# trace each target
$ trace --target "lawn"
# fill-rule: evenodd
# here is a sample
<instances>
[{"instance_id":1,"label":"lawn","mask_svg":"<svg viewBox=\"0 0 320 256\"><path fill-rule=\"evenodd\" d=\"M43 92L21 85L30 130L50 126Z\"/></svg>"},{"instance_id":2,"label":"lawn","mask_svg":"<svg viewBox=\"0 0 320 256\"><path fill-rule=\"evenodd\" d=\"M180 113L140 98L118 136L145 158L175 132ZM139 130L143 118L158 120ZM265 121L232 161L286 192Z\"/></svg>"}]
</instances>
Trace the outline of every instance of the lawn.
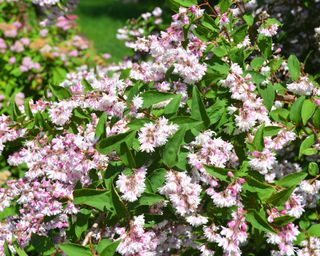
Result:
<instances>
[{"instance_id":1,"label":"lawn","mask_svg":"<svg viewBox=\"0 0 320 256\"><path fill-rule=\"evenodd\" d=\"M125 25L127 19L138 17L141 13L152 10L155 6L160 5L163 1L154 0L152 1L146 0L140 1L141 3L129 3L125 4L119 0L80 0L79 6L76 12L79 17L78 22L82 33L93 42L95 47L99 53L111 53L113 61L118 61L129 54L130 50L125 47L123 42L116 39L117 30Z\"/></svg>"}]
</instances>

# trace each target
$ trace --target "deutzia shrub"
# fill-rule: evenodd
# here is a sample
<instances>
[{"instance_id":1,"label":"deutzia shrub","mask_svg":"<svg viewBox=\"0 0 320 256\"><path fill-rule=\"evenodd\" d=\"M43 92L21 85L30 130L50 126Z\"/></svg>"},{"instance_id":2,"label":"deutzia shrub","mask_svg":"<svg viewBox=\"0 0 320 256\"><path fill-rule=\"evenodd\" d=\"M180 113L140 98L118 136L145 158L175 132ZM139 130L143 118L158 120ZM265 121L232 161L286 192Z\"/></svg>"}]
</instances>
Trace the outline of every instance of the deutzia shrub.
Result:
<instances>
[{"instance_id":1,"label":"deutzia shrub","mask_svg":"<svg viewBox=\"0 0 320 256\"><path fill-rule=\"evenodd\" d=\"M9 255L137 255L320 255L319 197L320 183L319 167L320 99L317 77L306 74L303 64L292 54L287 60L272 41L282 24L273 18L258 19L246 11L244 2L224 0L213 6L208 1L184 0L169 0L170 6L176 11L169 26L158 33L141 33L130 38L128 46L143 55L141 59L93 69L81 67L67 75L65 81L48 87L44 96L17 106L13 99L4 109L0 121L0 137L1 165L12 172L12 177L4 182L0 190L0 255ZM136 35L127 26L126 35ZM153 16L158 17L162 12L157 8ZM26 59L26 67L35 65Z\"/></svg>"}]
</instances>

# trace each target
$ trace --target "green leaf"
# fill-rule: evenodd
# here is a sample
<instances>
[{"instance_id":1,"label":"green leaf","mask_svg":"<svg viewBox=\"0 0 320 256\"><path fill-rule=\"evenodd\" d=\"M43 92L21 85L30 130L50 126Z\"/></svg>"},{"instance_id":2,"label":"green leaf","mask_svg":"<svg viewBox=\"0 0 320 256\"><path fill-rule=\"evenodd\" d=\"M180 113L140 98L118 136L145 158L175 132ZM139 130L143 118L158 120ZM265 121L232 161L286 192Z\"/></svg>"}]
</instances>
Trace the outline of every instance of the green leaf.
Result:
<instances>
[{"instance_id":1,"label":"green leaf","mask_svg":"<svg viewBox=\"0 0 320 256\"><path fill-rule=\"evenodd\" d=\"M113 184L112 185L112 201L115 208L116 214L117 217L121 218L128 217L129 215L128 211L125 205L122 200Z\"/></svg>"},{"instance_id":2,"label":"green leaf","mask_svg":"<svg viewBox=\"0 0 320 256\"><path fill-rule=\"evenodd\" d=\"M116 241L111 244L110 244L98 255L103 256L111 256L115 255L116 251L116 250L118 247L121 241L121 240L117 241Z\"/></svg>"},{"instance_id":3,"label":"green leaf","mask_svg":"<svg viewBox=\"0 0 320 256\"><path fill-rule=\"evenodd\" d=\"M276 136L279 132L280 130L281 132L281 128L276 126L268 126L264 128L264 136L268 137L269 136L274 137L272 136Z\"/></svg>"},{"instance_id":4,"label":"green leaf","mask_svg":"<svg viewBox=\"0 0 320 256\"><path fill-rule=\"evenodd\" d=\"M40 255L44 255L42 254L46 252L46 255L54 253L55 250L53 241L49 237L37 235L38 234L32 234L32 235L30 243Z\"/></svg>"},{"instance_id":5,"label":"green leaf","mask_svg":"<svg viewBox=\"0 0 320 256\"><path fill-rule=\"evenodd\" d=\"M218 30L216 25L214 19L211 17L206 13L204 13L204 15L202 17L202 22L201 24L205 27L214 32L216 32Z\"/></svg>"},{"instance_id":6,"label":"green leaf","mask_svg":"<svg viewBox=\"0 0 320 256\"><path fill-rule=\"evenodd\" d=\"M308 230L308 234L313 237L320 237L320 224L315 224L311 226Z\"/></svg>"},{"instance_id":7,"label":"green leaf","mask_svg":"<svg viewBox=\"0 0 320 256\"><path fill-rule=\"evenodd\" d=\"M210 124L210 120L206 111L206 109L202 100L201 94L196 86L193 86L192 98L191 111L191 115L194 119L203 121L203 122L206 127Z\"/></svg>"},{"instance_id":8,"label":"green leaf","mask_svg":"<svg viewBox=\"0 0 320 256\"><path fill-rule=\"evenodd\" d=\"M310 163L309 163L308 167L308 171L310 175L315 176L317 176L319 173L319 167L317 163L313 162L312 162Z\"/></svg>"},{"instance_id":9,"label":"green leaf","mask_svg":"<svg viewBox=\"0 0 320 256\"><path fill-rule=\"evenodd\" d=\"M49 87L54 96L56 97L60 100L67 99L71 97L71 94L69 90L61 86L51 85L53 84L49 85Z\"/></svg>"},{"instance_id":10,"label":"green leaf","mask_svg":"<svg viewBox=\"0 0 320 256\"><path fill-rule=\"evenodd\" d=\"M151 175L148 176L150 183L154 192L157 192L159 188L163 185L165 181L165 177L167 173L166 169L162 168L158 169L157 169L152 172Z\"/></svg>"},{"instance_id":11,"label":"green leaf","mask_svg":"<svg viewBox=\"0 0 320 256\"><path fill-rule=\"evenodd\" d=\"M254 18L251 14L247 14L243 16L243 18L248 25L248 26L252 26L254 22Z\"/></svg>"},{"instance_id":12,"label":"green leaf","mask_svg":"<svg viewBox=\"0 0 320 256\"><path fill-rule=\"evenodd\" d=\"M274 233L275 232L272 227L268 222L266 218L264 213L259 213L256 211L251 212L247 213L246 218L246 219L250 224L251 222L252 227L264 232L270 232Z\"/></svg>"},{"instance_id":13,"label":"green leaf","mask_svg":"<svg viewBox=\"0 0 320 256\"><path fill-rule=\"evenodd\" d=\"M145 193L147 192L143 193L138 202L139 202L139 205L145 205L150 206L158 203L163 201L164 199L163 197L157 194L149 193Z\"/></svg>"},{"instance_id":14,"label":"green leaf","mask_svg":"<svg viewBox=\"0 0 320 256\"><path fill-rule=\"evenodd\" d=\"M26 252L21 248L18 246L16 242L15 241L14 248L15 250L18 255L19 256L28 256Z\"/></svg>"},{"instance_id":15,"label":"green leaf","mask_svg":"<svg viewBox=\"0 0 320 256\"><path fill-rule=\"evenodd\" d=\"M290 119L296 123L297 124L299 124L300 123L302 119L301 118L301 112L303 103L305 99L305 97L304 96L300 96L292 105L290 111Z\"/></svg>"},{"instance_id":16,"label":"green leaf","mask_svg":"<svg viewBox=\"0 0 320 256\"><path fill-rule=\"evenodd\" d=\"M172 1L180 5L180 6L189 7L194 6L192 5L197 5L197 0L170 0Z\"/></svg>"},{"instance_id":17,"label":"green leaf","mask_svg":"<svg viewBox=\"0 0 320 256\"><path fill-rule=\"evenodd\" d=\"M66 243L64 244L60 244L59 246L62 251L68 256L92 256L90 249L80 245L71 243Z\"/></svg>"},{"instance_id":18,"label":"green leaf","mask_svg":"<svg viewBox=\"0 0 320 256\"><path fill-rule=\"evenodd\" d=\"M263 151L264 147L264 125L260 126L256 133L254 138L253 140L253 144L256 149L257 150L259 151Z\"/></svg>"},{"instance_id":19,"label":"green leaf","mask_svg":"<svg viewBox=\"0 0 320 256\"><path fill-rule=\"evenodd\" d=\"M270 111L273 105L273 103L275 99L275 91L272 84L269 84L265 87L267 88L261 89L263 88L259 87L259 92L263 99L264 104L269 111Z\"/></svg>"},{"instance_id":20,"label":"green leaf","mask_svg":"<svg viewBox=\"0 0 320 256\"><path fill-rule=\"evenodd\" d=\"M131 143L135 135L135 132L131 131L129 132L123 133L105 138L101 140L96 144L96 148L99 152L103 154L107 154L113 151L119 151L121 143L125 142L129 145L133 144Z\"/></svg>"},{"instance_id":21,"label":"green leaf","mask_svg":"<svg viewBox=\"0 0 320 256\"><path fill-rule=\"evenodd\" d=\"M143 99L143 108L148 108L155 104L171 99L175 97L175 94L159 92L160 91L148 91L141 94L141 96Z\"/></svg>"},{"instance_id":22,"label":"green leaf","mask_svg":"<svg viewBox=\"0 0 320 256\"><path fill-rule=\"evenodd\" d=\"M187 130L189 130L198 126L204 123L201 121L199 121L187 116L177 116L179 117L170 118L170 121L178 125L181 129L184 128Z\"/></svg>"},{"instance_id":23,"label":"green leaf","mask_svg":"<svg viewBox=\"0 0 320 256\"><path fill-rule=\"evenodd\" d=\"M296 186L292 186L292 187L287 188L270 196L267 200L267 202L275 206L283 206L286 201L287 201L294 190Z\"/></svg>"},{"instance_id":24,"label":"green leaf","mask_svg":"<svg viewBox=\"0 0 320 256\"><path fill-rule=\"evenodd\" d=\"M31 119L33 118L33 114L30 107L30 100L32 99L28 98L30 99L26 99L24 103L24 109L27 116Z\"/></svg>"},{"instance_id":25,"label":"green leaf","mask_svg":"<svg viewBox=\"0 0 320 256\"><path fill-rule=\"evenodd\" d=\"M219 168L212 166L207 166L206 164L205 169L209 175L210 175L221 180L226 181L227 181L228 177L228 171L227 169Z\"/></svg>"},{"instance_id":26,"label":"green leaf","mask_svg":"<svg viewBox=\"0 0 320 256\"><path fill-rule=\"evenodd\" d=\"M243 41L248 33L248 29L247 25L243 25L243 26L238 27L233 34L233 38L235 43L237 44L241 42L243 42Z\"/></svg>"},{"instance_id":27,"label":"green leaf","mask_svg":"<svg viewBox=\"0 0 320 256\"><path fill-rule=\"evenodd\" d=\"M269 37L258 37L258 42L257 40L258 46L259 48L264 57L268 58L269 57L271 56L272 52L272 39Z\"/></svg>"},{"instance_id":28,"label":"green leaf","mask_svg":"<svg viewBox=\"0 0 320 256\"><path fill-rule=\"evenodd\" d=\"M314 143L315 141L315 136L313 135L308 136L302 143L301 143L299 151L299 157L300 157L304 154L306 150L310 148Z\"/></svg>"},{"instance_id":29,"label":"green leaf","mask_svg":"<svg viewBox=\"0 0 320 256\"><path fill-rule=\"evenodd\" d=\"M183 95L179 94L175 96L165 108L164 110L164 114L167 115L176 114L180 106L182 96Z\"/></svg>"},{"instance_id":30,"label":"green leaf","mask_svg":"<svg viewBox=\"0 0 320 256\"><path fill-rule=\"evenodd\" d=\"M315 127L319 128L320 126L320 108L318 108L315 112L313 116L312 121L315 126Z\"/></svg>"},{"instance_id":31,"label":"green leaf","mask_svg":"<svg viewBox=\"0 0 320 256\"><path fill-rule=\"evenodd\" d=\"M232 3L231 0L221 0L219 3L219 5L221 13L225 13L227 10L228 12L228 10Z\"/></svg>"},{"instance_id":32,"label":"green leaf","mask_svg":"<svg viewBox=\"0 0 320 256\"><path fill-rule=\"evenodd\" d=\"M136 167L136 163L133 155L132 152L128 146L126 142L122 142L120 148L120 157L122 161L125 165L129 167L134 168Z\"/></svg>"},{"instance_id":33,"label":"green leaf","mask_svg":"<svg viewBox=\"0 0 320 256\"><path fill-rule=\"evenodd\" d=\"M306 125L308 121L312 116L316 108L316 106L313 101L309 100L311 99L306 99L303 103L301 111L301 115L303 124Z\"/></svg>"},{"instance_id":34,"label":"green leaf","mask_svg":"<svg viewBox=\"0 0 320 256\"><path fill-rule=\"evenodd\" d=\"M303 172L296 172L298 173L293 173L288 175L284 177L280 180L275 182L277 183L276 184L283 187L288 187L295 186L301 182L307 175L307 173Z\"/></svg>"},{"instance_id":35,"label":"green leaf","mask_svg":"<svg viewBox=\"0 0 320 256\"><path fill-rule=\"evenodd\" d=\"M81 209L78 213L76 217L75 229L75 233L78 239L81 237L82 233L86 231L88 228L88 221L91 213L92 212L86 209Z\"/></svg>"},{"instance_id":36,"label":"green leaf","mask_svg":"<svg viewBox=\"0 0 320 256\"><path fill-rule=\"evenodd\" d=\"M290 55L288 59L288 66L290 75L293 80L298 80L300 76L300 63L296 56L294 55Z\"/></svg>"},{"instance_id":37,"label":"green leaf","mask_svg":"<svg viewBox=\"0 0 320 256\"><path fill-rule=\"evenodd\" d=\"M100 117L99 116L99 120L98 123L96 127L95 138L100 139L101 137L105 137L106 135L106 122L108 117L106 113L104 113L106 112L102 113Z\"/></svg>"},{"instance_id":38,"label":"green leaf","mask_svg":"<svg viewBox=\"0 0 320 256\"><path fill-rule=\"evenodd\" d=\"M181 144L183 143L186 130L185 128L180 128L180 130L170 139L169 140L165 146L163 153L163 163L169 167L173 167L178 161L178 159L180 151Z\"/></svg>"},{"instance_id":39,"label":"green leaf","mask_svg":"<svg viewBox=\"0 0 320 256\"><path fill-rule=\"evenodd\" d=\"M251 67L255 70L257 70L261 68L262 67L265 60L265 58L261 57L258 57L254 58L251 62Z\"/></svg>"},{"instance_id":40,"label":"green leaf","mask_svg":"<svg viewBox=\"0 0 320 256\"><path fill-rule=\"evenodd\" d=\"M279 217L278 217L274 219L273 224L277 226L280 226L281 227L293 222L295 219L294 217L286 215L283 216Z\"/></svg>"},{"instance_id":41,"label":"green leaf","mask_svg":"<svg viewBox=\"0 0 320 256\"><path fill-rule=\"evenodd\" d=\"M111 196L110 191L104 190L99 190L84 188L86 189L78 189L74 191L73 195L75 204L83 205L87 205L88 206L93 207L101 211L104 211L105 209L110 210L114 210Z\"/></svg>"}]
</instances>

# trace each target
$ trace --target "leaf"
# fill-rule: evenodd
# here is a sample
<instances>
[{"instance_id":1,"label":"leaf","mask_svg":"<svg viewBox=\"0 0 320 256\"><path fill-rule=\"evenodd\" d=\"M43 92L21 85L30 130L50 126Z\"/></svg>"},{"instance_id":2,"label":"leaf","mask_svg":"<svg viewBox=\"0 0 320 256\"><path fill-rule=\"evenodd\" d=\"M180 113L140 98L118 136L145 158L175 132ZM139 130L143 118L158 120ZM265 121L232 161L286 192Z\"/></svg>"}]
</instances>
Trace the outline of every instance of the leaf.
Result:
<instances>
[{"instance_id":1,"label":"leaf","mask_svg":"<svg viewBox=\"0 0 320 256\"><path fill-rule=\"evenodd\" d=\"M164 183L165 181L165 177L167 173L166 169L162 168L161 168L153 171L148 177L153 190L154 191L156 192Z\"/></svg>"},{"instance_id":2,"label":"leaf","mask_svg":"<svg viewBox=\"0 0 320 256\"><path fill-rule=\"evenodd\" d=\"M290 75L293 80L298 80L300 76L300 63L296 56L294 55L290 55L288 59L288 66Z\"/></svg>"},{"instance_id":3,"label":"leaf","mask_svg":"<svg viewBox=\"0 0 320 256\"><path fill-rule=\"evenodd\" d=\"M273 224L277 226L281 226L281 227L293 222L295 219L294 217L286 215L283 216L279 217L278 217L274 219Z\"/></svg>"},{"instance_id":4,"label":"leaf","mask_svg":"<svg viewBox=\"0 0 320 256\"><path fill-rule=\"evenodd\" d=\"M189 130L198 126L202 124L204 122L200 121L199 121L187 116L176 116L178 117L170 118L170 121L176 124L181 128L186 128L184 129Z\"/></svg>"},{"instance_id":5,"label":"leaf","mask_svg":"<svg viewBox=\"0 0 320 256\"><path fill-rule=\"evenodd\" d=\"M305 97L304 96L300 96L292 105L290 111L290 119L296 123L297 124L301 122L301 112L303 103L305 99Z\"/></svg>"},{"instance_id":6,"label":"leaf","mask_svg":"<svg viewBox=\"0 0 320 256\"><path fill-rule=\"evenodd\" d=\"M18 255L19 256L28 256L26 252L21 248L18 246L16 242L15 241L14 248L15 250Z\"/></svg>"},{"instance_id":7,"label":"leaf","mask_svg":"<svg viewBox=\"0 0 320 256\"><path fill-rule=\"evenodd\" d=\"M229 8L232 2L230 1L232 0L221 0L220 2L219 0L219 5L221 13L223 13L227 11L228 11Z\"/></svg>"},{"instance_id":8,"label":"leaf","mask_svg":"<svg viewBox=\"0 0 320 256\"><path fill-rule=\"evenodd\" d=\"M243 18L248 25L248 26L252 26L254 21L254 17L250 14L247 14L243 16Z\"/></svg>"},{"instance_id":9,"label":"leaf","mask_svg":"<svg viewBox=\"0 0 320 256\"><path fill-rule=\"evenodd\" d=\"M243 42L243 41L248 33L248 29L247 25L243 25L243 26L238 27L233 34L233 38L235 43L237 44L241 42Z\"/></svg>"},{"instance_id":10,"label":"leaf","mask_svg":"<svg viewBox=\"0 0 320 256\"><path fill-rule=\"evenodd\" d=\"M169 167L173 167L178 161L178 159L180 151L181 144L183 143L186 130L185 128L180 128L180 130L170 139L169 140L165 146L163 153L163 163Z\"/></svg>"},{"instance_id":11,"label":"leaf","mask_svg":"<svg viewBox=\"0 0 320 256\"><path fill-rule=\"evenodd\" d=\"M287 201L294 190L296 186L292 186L290 187L285 189L270 196L267 200L267 202L275 206L283 206L286 201Z\"/></svg>"},{"instance_id":12,"label":"leaf","mask_svg":"<svg viewBox=\"0 0 320 256\"><path fill-rule=\"evenodd\" d=\"M224 181L227 181L228 177L228 170L222 168L218 168L213 166L207 166L206 164L205 169L209 175L210 175Z\"/></svg>"},{"instance_id":13,"label":"leaf","mask_svg":"<svg viewBox=\"0 0 320 256\"><path fill-rule=\"evenodd\" d=\"M30 99L26 99L24 102L24 109L27 116L31 119L33 118L33 114L30 107L30 100L32 99L28 98Z\"/></svg>"},{"instance_id":14,"label":"leaf","mask_svg":"<svg viewBox=\"0 0 320 256\"><path fill-rule=\"evenodd\" d=\"M91 213L92 212L86 209L81 209L78 213L76 217L75 229L75 233L78 239L81 237L82 233L86 231L88 228L88 221Z\"/></svg>"},{"instance_id":15,"label":"leaf","mask_svg":"<svg viewBox=\"0 0 320 256\"><path fill-rule=\"evenodd\" d=\"M132 152L128 146L126 142L122 142L120 148L120 157L122 161L125 165L129 167L134 168L136 167L136 163L133 155Z\"/></svg>"},{"instance_id":16,"label":"leaf","mask_svg":"<svg viewBox=\"0 0 320 256\"><path fill-rule=\"evenodd\" d=\"M99 118L99 119L98 123L96 127L95 138L100 139L101 137L105 137L106 135L106 127L107 115L104 111L104 114L103 112Z\"/></svg>"},{"instance_id":17,"label":"leaf","mask_svg":"<svg viewBox=\"0 0 320 256\"><path fill-rule=\"evenodd\" d=\"M211 17L206 13L204 13L204 15L202 17L202 22L201 24L205 27L214 32L218 31L217 30L217 29L214 19Z\"/></svg>"},{"instance_id":18,"label":"leaf","mask_svg":"<svg viewBox=\"0 0 320 256\"><path fill-rule=\"evenodd\" d=\"M316 106L312 100L308 99L303 102L303 103L301 111L301 115L303 124L306 125L308 121L312 116L316 108Z\"/></svg>"},{"instance_id":19,"label":"leaf","mask_svg":"<svg viewBox=\"0 0 320 256\"><path fill-rule=\"evenodd\" d=\"M319 168L318 164L314 162L310 162L308 166L308 170L309 174L313 176L317 176L319 172Z\"/></svg>"},{"instance_id":20,"label":"leaf","mask_svg":"<svg viewBox=\"0 0 320 256\"><path fill-rule=\"evenodd\" d=\"M138 202L139 202L139 205L145 205L150 206L158 203L163 201L164 199L163 197L157 194L149 193L145 193L147 192L143 193Z\"/></svg>"},{"instance_id":21,"label":"leaf","mask_svg":"<svg viewBox=\"0 0 320 256\"><path fill-rule=\"evenodd\" d=\"M283 187L288 187L295 186L301 182L307 175L307 173L303 172L296 172L298 173L293 173L288 175L284 177L280 180L275 182L277 183L276 184Z\"/></svg>"},{"instance_id":22,"label":"leaf","mask_svg":"<svg viewBox=\"0 0 320 256\"><path fill-rule=\"evenodd\" d=\"M210 124L210 120L207 113L201 97L201 95L197 87L195 86L194 85L192 95L191 114L192 118L193 118L197 120L202 120L205 126L207 126Z\"/></svg>"},{"instance_id":23,"label":"leaf","mask_svg":"<svg viewBox=\"0 0 320 256\"><path fill-rule=\"evenodd\" d=\"M197 5L197 0L170 0L172 1L180 5L180 6L189 7L194 6L192 5Z\"/></svg>"},{"instance_id":24,"label":"leaf","mask_svg":"<svg viewBox=\"0 0 320 256\"><path fill-rule=\"evenodd\" d=\"M71 243L66 243L64 244L60 244L59 246L62 251L68 256L92 256L90 249L80 245Z\"/></svg>"},{"instance_id":25,"label":"leaf","mask_svg":"<svg viewBox=\"0 0 320 256\"><path fill-rule=\"evenodd\" d=\"M260 126L256 133L254 138L253 140L253 144L256 149L257 150L259 151L263 151L264 147L264 125Z\"/></svg>"},{"instance_id":26,"label":"leaf","mask_svg":"<svg viewBox=\"0 0 320 256\"><path fill-rule=\"evenodd\" d=\"M121 240L117 241L116 241L111 244L110 244L98 255L103 256L111 256L115 255L116 251L116 250L118 247L121 241Z\"/></svg>"},{"instance_id":27,"label":"leaf","mask_svg":"<svg viewBox=\"0 0 320 256\"><path fill-rule=\"evenodd\" d=\"M113 151L117 151L121 149L120 148L121 143L125 142L129 145L131 145L132 140L134 137L136 132L130 131L129 132L123 133L116 135L110 136L101 140L96 144L96 148L99 152L103 154L107 154Z\"/></svg>"},{"instance_id":28,"label":"leaf","mask_svg":"<svg viewBox=\"0 0 320 256\"><path fill-rule=\"evenodd\" d=\"M104 190L98 190L85 188L83 189L78 189L74 191L73 195L75 204L86 205L97 209L101 211L104 211L105 209L110 210L114 210L111 196L110 191Z\"/></svg>"},{"instance_id":29,"label":"leaf","mask_svg":"<svg viewBox=\"0 0 320 256\"><path fill-rule=\"evenodd\" d=\"M313 135L308 136L302 143L301 143L299 151L299 157L300 157L304 154L306 150L310 148L314 143L315 141L315 136Z\"/></svg>"},{"instance_id":30,"label":"leaf","mask_svg":"<svg viewBox=\"0 0 320 256\"><path fill-rule=\"evenodd\" d=\"M315 126L315 127L319 128L320 126L320 108L318 108L315 112L313 116L312 121Z\"/></svg>"},{"instance_id":31,"label":"leaf","mask_svg":"<svg viewBox=\"0 0 320 256\"><path fill-rule=\"evenodd\" d=\"M276 126L268 126L264 128L264 136L268 137L269 136L273 137L274 136L278 134L279 132L280 130L281 132L281 128Z\"/></svg>"},{"instance_id":32,"label":"leaf","mask_svg":"<svg viewBox=\"0 0 320 256\"><path fill-rule=\"evenodd\" d=\"M61 86L51 85L53 84L49 85L50 91L51 89L52 94L60 100L67 99L71 97L71 94L69 90Z\"/></svg>"},{"instance_id":33,"label":"leaf","mask_svg":"<svg viewBox=\"0 0 320 256\"><path fill-rule=\"evenodd\" d=\"M307 231L310 236L315 237L320 237L320 224L315 224L311 226L308 230L309 231Z\"/></svg>"},{"instance_id":34,"label":"leaf","mask_svg":"<svg viewBox=\"0 0 320 256\"><path fill-rule=\"evenodd\" d=\"M179 94L175 96L165 108L164 110L164 114L167 115L176 114L180 106L182 96L183 95Z\"/></svg>"},{"instance_id":35,"label":"leaf","mask_svg":"<svg viewBox=\"0 0 320 256\"><path fill-rule=\"evenodd\" d=\"M274 233L275 232L270 224L269 224L264 215L266 214L260 214L256 211L252 211L254 212L249 212L246 216L246 220L251 223L251 225L255 228L264 232L270 232Z\"/></svg>"},{"instance_id":36,"label":"leaf","mask_svg":"<svg viewBox=\"0 0 320 256\"><path fill-rule=\"evenodd\" d=\"M175 97L175 94L159 92L160 91L148 91L141 94L141 96L143 99L143 108L148 108L155 104L171 99Z\"/></svg>"},{"instance_id":37,"label":"leaf","mask_svg":"<svg viewBox=\"0 0 320 256\"><path fill-rule=\"evenodd\" d=\"M262 67L265 60L265 58L261 57L258 57L254 58L251 62L251 67L255 70L257 70L261 68Z\"/></svg>"},{"instance_id":38,"label":"leaf","mask_svg":"<svg viewBox=\"0 0 320 256\"><path fill-rule=\"evenodd\" d=\"M132 130L138 130L143 127L146 123L150 123L151 122L150 120L146 118L141 118L143 119L135 119L133 120L129 123L126 125Z\"/></svg>"},{"instance_id":39,"label":"leaf","mask_svg":"<svg viewBox=\"0 0 320 256\"><path fill-rule=\"evenodd\" d=\"M30 243L35 249L36 251L42 255L43 255L44 252L48 252L49 255L50 251L52 253L54 253L55 250L53 240L52 242L51 238L45 236L41 236L37 234L32 234L31 240Z\"/></svg>"},{"instance_id":40,"label":"leaf","mask_svg":"<svg viewBox=\"0 0 320 256\"><path fill-rule=\"evenodd\" d=\"M267 88L261 89L263 88L259 87L259 92L263 99L264 104L269 111L270 111L273 105L275 98L275 91L272 84L269 84L265 87Z\"/></svg>"},{"instance_id":41,"label":"leaf","mask_svg":"<svg viewBox=\"0 0 320 256\"><path fill-rule=\"evenodd\" d=\"M112 183L112 193L111 191L112 197L112 201L115 208L116 214L117 217L121 218L128 217L129 215L128 211L126 207L118 193L114 185Z\"/></svg>"}]
</instances>

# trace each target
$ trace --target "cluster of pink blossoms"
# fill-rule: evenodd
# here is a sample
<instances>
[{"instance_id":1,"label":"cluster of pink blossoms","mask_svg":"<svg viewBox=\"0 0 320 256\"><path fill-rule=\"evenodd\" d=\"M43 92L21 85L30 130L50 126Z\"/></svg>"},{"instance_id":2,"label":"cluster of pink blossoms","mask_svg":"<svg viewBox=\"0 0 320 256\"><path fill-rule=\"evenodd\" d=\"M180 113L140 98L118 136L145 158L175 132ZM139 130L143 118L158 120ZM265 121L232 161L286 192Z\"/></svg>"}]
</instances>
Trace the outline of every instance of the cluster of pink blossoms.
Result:
<instances>
[{"instance_id":1,"label":"cluster of pink blossoms","mask_svg":"<svg viewBox=\"0 0 320 256\"><path fill-rule=\"evenodd\" d=\"M79 127L79 134L66 133L56 137L51 141L44 135L40 135L32 141L27 142L24 148L10 156L8 160L9 164L15 166L15 165L26 164L28 169L23 179L8 181L8 188L1 188L0 195L1 200L0 209L2 211L15 202L21 206L20 213L9 218L5 222L6 228L0 229L0 241L4 241L11 235L23 246L27 245L33 233L43 235L47 235L48 231L57 228L61 230L63 238L64 227L68 227L68 215L77 213L78 210L73 203L73 192L77 183L80 182L84 185L88 185L92 182L89 177L89 171L93 169L97 170L106 168L108 161L108 157L97 152L94 147L95 137L95 127L97 123L96 117L92 115L94 122L88 124L85 129ZM53 218L48 222L44 219L49 216ZM61 203L65 201L68 203Z\"/></svg>"},{"instance_id":2,"label":"cluster of pink blossoms","mask_svg":"<svg viewBox=\"0 0 320 256\"><path fill-rule=\"evenodd\" d=\"M152 152L158 147L165 145L167 142L169 137L176 133L178 129L178 125L169 122L166 118L162 117L155 123L148 123L146 124L140 129L139 134L140 150L143 151L148 152L148 153Z\"/></svg>"},{"instance_id":3,"label":"cluster of pink blossoms","mask_svg":"<svg viewBox=\"0 0 320 256\"><path fill-rule=\"evenodd\" d=\"M245 209L239 208L234 212L232 214L232 220L228 222L227 227L221 227L221 230L213 224L211 226L203 228L205 236L208 240L208 241L217 243L219 247L223 248L224 255L229 256L241 256L241 251L239 247L242 244L247 240L247 232L246 234L247 226L245 220Z\"/></svg>"},{"instance_id":4,"label":"cluster of pink blossoms","mask_svg":"<svg viewBox=\"0 0 320 256\"><path fill-rule=\"evenodd\" d=\"M131 202L132 202L136 201L141 195L144 192L145 188L146 168L142 167L134 171L133 175L128 176L122 173L116 182L117 187L122 194L121 197L125 200Z\"/></svg>"},{"instance_id":5,"label":"cluster of pink blossoms","mask_svg":"<svg viewBox=\"0 0 320 256\"><path fill-rule=\"evenodd\" d=\"M5 146L4 144L10 141L12 141L16 140L16 139L24 136L27 130L19 128L14 128L15 124L8 116L2 115L0 117L0 154L1 154Z\"/></svg>"},{"instance_id":6,"label":"cluster of pink blossoms","mask_svg":"<svg viewBox=\"0 0 320 256\"><path fill-rule=\"evenodd\" d=\"M191 28L188 35L189 43L186 49L182 46L184 38L183 26L189 24L188 11L186 8L180 8L179 13L173 17L174 20L166 31L161 32L160 36L151 35L147 38L142 38L138 39L134 47L138 51L148 52L153 58L153 62L142 62L139 64L134 64L131 71L131 78L148 82L152 81L159 82L165 79L165 75L172 66L173 68L173 74L177 74L182 78L182 82L189 84L193 84L201 80L201 79L205 74L207 69L205 64L200 63L200 58L206 48L206 44L202 42L195 36L193 34ZM196 17L199 17L203 14L195 7L193 11Z\"/></svg>"}]
</instances>

